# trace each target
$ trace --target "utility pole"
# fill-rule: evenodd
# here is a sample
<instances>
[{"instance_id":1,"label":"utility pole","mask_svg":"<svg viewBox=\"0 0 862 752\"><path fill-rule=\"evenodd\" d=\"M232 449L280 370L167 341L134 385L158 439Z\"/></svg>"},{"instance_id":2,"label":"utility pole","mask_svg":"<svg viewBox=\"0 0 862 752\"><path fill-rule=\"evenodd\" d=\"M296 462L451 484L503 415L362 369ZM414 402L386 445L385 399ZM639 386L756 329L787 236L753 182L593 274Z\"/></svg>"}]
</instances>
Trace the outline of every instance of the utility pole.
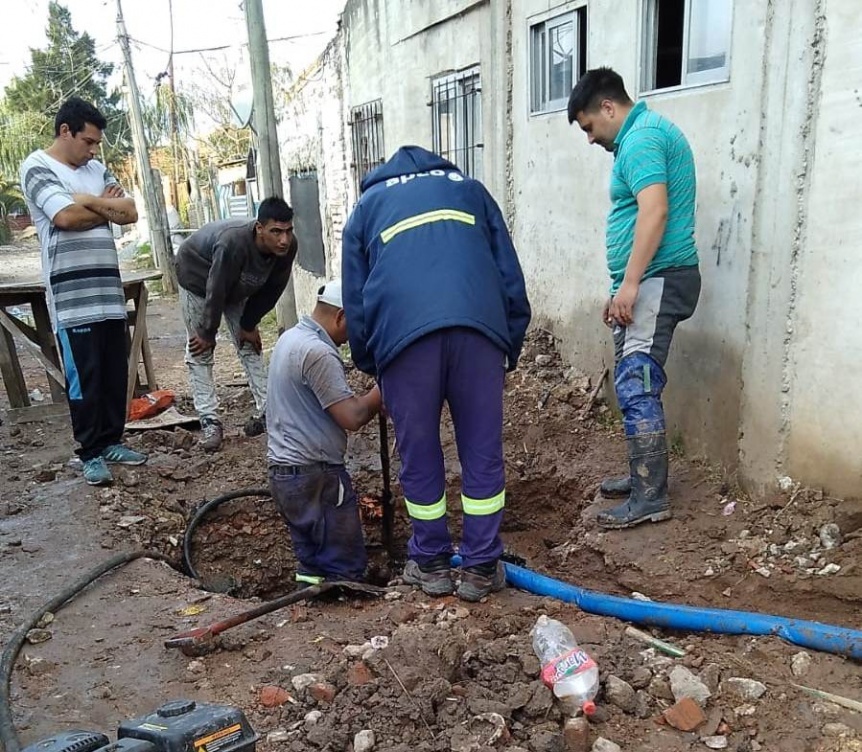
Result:
<instances>
[{"instance_id":1,"label":"utility pole","mask_svg":"<svg viewBox=\"0 0 862 752\"><path fill-rule=\"evenodd\" d=\"M117 0L117 14L118 38L124 57L126 78L129 92L129 101L133 141L144 194L152 246L157 267L162 271L162 289L169 294L177 293L177 285L175 272L172 262L172 249L169 238L163 194L160 186L156 188L152 171L140 107L140 97L134 74L128 37L122 11L121 0Z\"/></svg>"},{"instance_id":2,"label":"utility pole","mask_svg":"<svg viewBox=\"0 0 862 752\"><path fill-rule=\"evenodd\" d=\"M262 0L245 0L244 5L248 36L253 89L253 122L258 144L257 176L263 197L275 196L283 197L283 188L271 78L269 54ZM292 273L288 284L276 307L277 320L280 331L292 327L297 321L295 292Z\"/></svg>"},{"instance_id":3,"label":"utility pole","mask_svg":"<svg viewBox=\"0 0 862 752\"><path fill-rule=\"evenodd\" d=\"M175 79L174 60L174 28L173 5L172 0L168 0L170 31L170 54L168 66L170 101L171 146L173 167L172 184L172 194L175 208L179 213L180 205L179 186L180 180L179 131Z\"/></svg>"}]
</instances>

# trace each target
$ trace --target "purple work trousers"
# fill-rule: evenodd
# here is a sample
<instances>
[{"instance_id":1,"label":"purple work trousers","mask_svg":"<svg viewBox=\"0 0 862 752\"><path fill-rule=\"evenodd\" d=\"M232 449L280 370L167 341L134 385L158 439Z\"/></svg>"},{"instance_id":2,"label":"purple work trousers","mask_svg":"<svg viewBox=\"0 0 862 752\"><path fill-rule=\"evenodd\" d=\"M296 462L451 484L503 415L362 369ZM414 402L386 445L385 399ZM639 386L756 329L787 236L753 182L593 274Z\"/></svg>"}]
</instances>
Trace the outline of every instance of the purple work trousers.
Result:
<instances>
[{"instance_id":1,"label":"purple work trousers","mask_svg":"<svg viewBox=\"0 0 862 752\"><path fill-rule=\"evenodd\" d=\"M440 420L444 401L448 404L454 426L462 479L463 534L459 550L465 568L499 559L503 549L499 533L505 497L505 481L502 438L505 353L480 331L467 328L449 328L432 332L408 346L379 375L384 404L394 424L402 465L400 481L412 524L413 533L408 543L408 556L422 565L439 556L454 552L446 517L446 483L443 453L440 440Z\"/></svg>"}]
</instances>

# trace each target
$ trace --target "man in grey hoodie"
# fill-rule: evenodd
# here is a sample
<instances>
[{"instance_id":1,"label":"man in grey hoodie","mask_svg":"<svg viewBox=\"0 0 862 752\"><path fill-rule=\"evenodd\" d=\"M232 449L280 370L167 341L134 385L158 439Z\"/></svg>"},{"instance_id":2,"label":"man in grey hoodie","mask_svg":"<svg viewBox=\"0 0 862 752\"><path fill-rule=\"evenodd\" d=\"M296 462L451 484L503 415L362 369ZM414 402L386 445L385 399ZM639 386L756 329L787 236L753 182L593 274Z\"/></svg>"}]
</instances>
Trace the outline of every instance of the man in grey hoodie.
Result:
<instances>
[{"instance_id":1,"label":"man in grey hoodie","mask_svg":"<svg viewBox=\"0 0 862 752\"><path fill-rule=\"evenodd\" d=\"M267 378L258 323L275 305L287 285L298 248L293 231L293 210L280 198L270 197L260 203L257 220L223 220L209 223L190 236L181 246L175 258L181 307L188 335L185 358L189 370L195 408L200 418L203 431L202 445L206 451L218 451L223 439L223 428L218 416L218 402L212 371L216 335L223 315L227 324L236 350L247 376L256 407L256 417L249 421L246 432L253 436L263 432L262 419L265 410Z\"/></svg>"}]
</instances>

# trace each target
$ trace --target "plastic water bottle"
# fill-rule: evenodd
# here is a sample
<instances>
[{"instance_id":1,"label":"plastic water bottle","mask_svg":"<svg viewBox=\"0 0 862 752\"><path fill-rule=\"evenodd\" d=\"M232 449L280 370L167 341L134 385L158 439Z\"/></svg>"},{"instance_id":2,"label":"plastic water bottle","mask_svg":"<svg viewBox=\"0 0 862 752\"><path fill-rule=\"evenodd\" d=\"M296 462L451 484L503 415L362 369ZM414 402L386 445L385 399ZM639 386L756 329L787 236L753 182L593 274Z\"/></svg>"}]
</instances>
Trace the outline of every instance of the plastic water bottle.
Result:
<instances>
[{"instance_id":1,"label":"plastic water bottle","mask_svg":"<svg viewBox=\"0 0 862 752\"><path fill-rule=\"evenodd\" d=\"M580 648L572 632L562 623L543 615L538 618L532 632L534 650L542 665L541 678L546 685L553 690L555 696L582 709L585 715L592 715L596 708L594 700L599 687L599 671L597 665L587 652Z\"/></svg>"}]
</instances>

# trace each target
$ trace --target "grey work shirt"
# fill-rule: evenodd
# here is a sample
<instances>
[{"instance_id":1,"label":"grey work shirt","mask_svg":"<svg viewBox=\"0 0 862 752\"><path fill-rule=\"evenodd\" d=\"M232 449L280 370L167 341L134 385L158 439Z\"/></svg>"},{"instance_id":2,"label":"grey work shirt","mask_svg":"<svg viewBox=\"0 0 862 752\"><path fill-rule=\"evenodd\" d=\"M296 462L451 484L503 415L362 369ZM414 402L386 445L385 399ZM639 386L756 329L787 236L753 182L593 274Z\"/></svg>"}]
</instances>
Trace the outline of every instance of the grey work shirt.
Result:
<instances>
[{"instance_id":1,"label":"grey work shirt","mask_svg":"<svg viewBox=\"0 0 862 752\"><path fill-rule=\"evenodd\" d=\"M281 335L272 354L269 367L266 419L268 438L268 463L279 465L307 465L319 462L343 465L347 442L347 434L326 411L330 406L353 396L338 349L323 327L308 316L303 316L298 324Z\"/></svg>"}]
</instances>

